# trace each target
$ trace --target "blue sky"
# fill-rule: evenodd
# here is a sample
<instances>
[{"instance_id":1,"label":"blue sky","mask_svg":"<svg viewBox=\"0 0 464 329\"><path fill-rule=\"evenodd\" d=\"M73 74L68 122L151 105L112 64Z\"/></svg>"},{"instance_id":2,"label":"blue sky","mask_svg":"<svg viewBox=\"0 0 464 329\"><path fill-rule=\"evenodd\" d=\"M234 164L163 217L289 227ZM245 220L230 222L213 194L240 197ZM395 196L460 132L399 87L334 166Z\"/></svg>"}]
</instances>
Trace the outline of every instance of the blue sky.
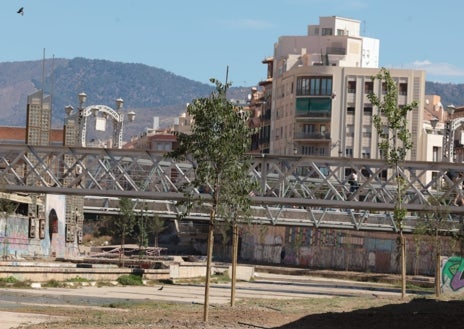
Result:
<instances>
[{"instance_id":1,"label":"blue sky","mask_svg":"<svg viewBox=\"0 0 464 329\"><path fill-rule=\"evenodd\" d=\"M464 69L461 19L464 11L464 2L456 0L428 1L404 0L229 0L176 0L0 0L0 32L2 44L0 52L0 62L42 59L44 50L47 58L69 58L80 57L150 65L199 82L208 83L211 77L224 81L229 66L229 80L235 86L253 86L266 77L266 66L260 62L267 56L272 56L274 43L283 35L305 35L308 24L318 24L320 16L341 16L361 21L361 35L380 39L380 65L389 68L414 68L427 70L427 81L464 83ZM21 7L25 7L23 17L15 12Z\"/></svg>"}]
</instances>

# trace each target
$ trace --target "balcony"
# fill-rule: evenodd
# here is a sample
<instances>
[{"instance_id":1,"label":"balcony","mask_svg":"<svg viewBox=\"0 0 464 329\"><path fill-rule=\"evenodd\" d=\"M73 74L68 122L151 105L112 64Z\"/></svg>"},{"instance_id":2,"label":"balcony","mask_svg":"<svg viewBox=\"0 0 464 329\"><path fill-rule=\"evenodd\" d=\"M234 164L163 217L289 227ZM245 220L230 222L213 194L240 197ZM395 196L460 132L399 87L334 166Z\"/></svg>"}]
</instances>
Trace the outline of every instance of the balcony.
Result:
<instances>
[{"instance_id":1,"label":"balcony","mask_svg":"<svg viewBox=\"0 0 464 329\"><path fill-rule=\"evenodd\" d=\"M300 122L310 121L321 122L330 122L331 118L331 113L329 112L315 112L317 111L311 112L309 111L305 113L300 112L296 112L295 119Z\"/></svg>"},{"instance_id":2,"label":"balcony","mask_svg":"<svg viewBox=\"0 0 464 329\"><path fill-rule=\"evenodd\" d=\"M313 140L322 141L331 140L329 132L314 132L310 133L300 132L295 132L294 135L294 140L302 142L303 141L308 141Z\"/></svg>"}]
</instances>

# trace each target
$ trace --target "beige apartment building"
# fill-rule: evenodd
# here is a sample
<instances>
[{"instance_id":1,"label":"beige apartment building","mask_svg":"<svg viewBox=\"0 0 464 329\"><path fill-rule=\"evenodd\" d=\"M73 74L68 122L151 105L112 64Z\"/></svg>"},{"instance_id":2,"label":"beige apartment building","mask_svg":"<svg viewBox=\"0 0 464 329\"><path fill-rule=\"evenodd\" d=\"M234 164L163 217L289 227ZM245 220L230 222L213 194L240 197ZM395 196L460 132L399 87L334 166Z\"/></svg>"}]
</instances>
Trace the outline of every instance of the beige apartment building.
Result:
<instances>
[{"instance_id":1,"label":"beige apartment building","mask_svg":"<svg viewBox=\"0 0 464 329\"><path fill-rule=\"evenodd\" d=\"M372 117L376 110L368 100L367 95L373 92L380 96L383 91L381 83L371 78L381 70L378 66L379 52L379 40L359 36L360 21L333 16L320 18L320 24L308 26L308 36L281 36L275 46L273 61L272 92L272 106L270 144L270 153L286 155L296 154L315 156L339 156L361 158L379 158L377 133L373 130ZM425 72L417 70L389 69L391 75L398 85L398 106L408 104L415 100L419 103L418 108L408 114L409 129L412 133L414 146L407 156L411 160L421 160L425 158L422 140L424 131L422 125L425 94Z\"/></svg>"}]
</instances>

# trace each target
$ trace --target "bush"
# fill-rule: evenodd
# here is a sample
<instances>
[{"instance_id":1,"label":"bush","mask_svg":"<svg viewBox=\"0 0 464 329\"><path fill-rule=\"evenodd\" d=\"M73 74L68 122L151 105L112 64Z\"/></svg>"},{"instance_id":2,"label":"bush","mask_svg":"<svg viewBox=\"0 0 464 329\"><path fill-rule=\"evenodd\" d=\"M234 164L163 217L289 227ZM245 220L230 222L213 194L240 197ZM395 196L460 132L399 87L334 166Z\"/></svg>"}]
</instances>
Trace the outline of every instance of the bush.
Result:
<instances>
[{"instance_id":1,"label":"bush","mask_svg":"<svg viewBox=\"0 0 464 329\"><path fill-rule=\"evenodd\" d=\"M118 278L117 280L119 284L124 285L143 285L142 278L142 276L133 274L129 274L131 275L123 275L119 277Z\"/></svg>"},{"instance_id":2,"label":"bush","mask_svg":"<svg viewBox=\"0 0 464 329\"><path fill-rule=\"evenodd\" d=\"M6 278L0 278L0 283L15 283L19 281L19 280L14 277L10 276Z\"/></svg>"}]
</instances>

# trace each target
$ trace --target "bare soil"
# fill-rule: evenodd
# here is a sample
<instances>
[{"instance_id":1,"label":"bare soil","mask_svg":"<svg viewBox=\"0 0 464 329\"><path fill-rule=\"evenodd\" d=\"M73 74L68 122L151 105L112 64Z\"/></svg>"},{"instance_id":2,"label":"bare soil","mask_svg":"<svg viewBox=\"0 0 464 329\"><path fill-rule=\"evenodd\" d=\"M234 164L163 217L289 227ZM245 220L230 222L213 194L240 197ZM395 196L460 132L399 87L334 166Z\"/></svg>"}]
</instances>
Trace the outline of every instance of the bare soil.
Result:
<instances>
[{"instance_id":1,"label":"bare soil","mask_svg":"<svg viewBox=\"0 0 464 329\"><path fill-rule=\"evenodd\" d=\"M149 301L112 304L105 307L60 307L38 306L24 307L18 311L65 316L68 320L27 326L22 328L56 328L65 329L69 328L84 329L96 328L111 329L147 328L162 329L181 329L206 328L211 329L228 328L232 329L245 328L303 329L307 328L330 329L328 328L385 329L419 328L426 329L451 327L462 328L462 313L464 309L464 301L460 300L421 298L402 300L395 298L382 298L374 295L366 297L348 297L312 298L301 300L249 300L237 303L234 307L227 305L211 305L208 309L208 323L203 322L203 304L160 303Z\"/></svg>"}]
</instances>

